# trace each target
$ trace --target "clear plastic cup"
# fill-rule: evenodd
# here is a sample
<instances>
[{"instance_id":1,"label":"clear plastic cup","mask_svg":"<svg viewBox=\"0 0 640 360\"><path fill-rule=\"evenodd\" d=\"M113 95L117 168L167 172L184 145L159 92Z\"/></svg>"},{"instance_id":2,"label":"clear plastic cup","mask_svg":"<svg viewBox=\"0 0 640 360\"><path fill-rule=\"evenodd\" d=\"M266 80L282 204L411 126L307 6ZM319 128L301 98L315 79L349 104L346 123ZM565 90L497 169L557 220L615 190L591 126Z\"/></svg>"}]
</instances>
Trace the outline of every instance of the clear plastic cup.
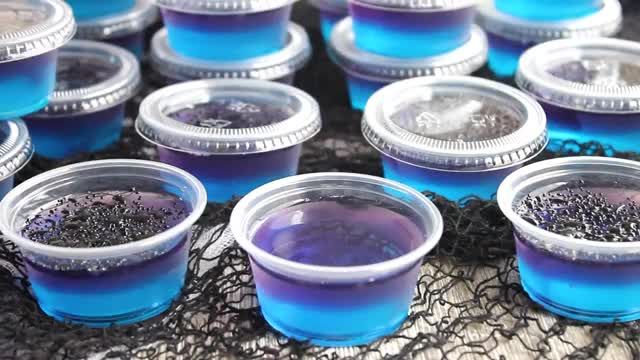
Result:
<instances>
[{"instance_id":1,"label":"clear plastic cup","mask_svg":"<svg viewBox=\"0 0 640 360\"><path fill-rule=\"evenodd\" d=\"M420 191L433 191L453 201L459 201L469 196L476 196L487 200L491 198L504 178L541 152L547 143L546 118L541 106L527 95L507 85L475 77L421 77L398 82L384 88L373 95L366 107L362 123L362 130L366 140L381 153L385 177L410 186Z\"/></svg>"},{"instance_id":2,"label":"clear plastic cup","mask_svg":"<svg viewBox=\"0 0 640 360\"><path fill-rule=\"evenodd\" d=\"M136 0L113 0L105 1L69 0L65 1L72 7L74 16L79 21L83 21L92 20L100 17L113 15L131 10L136 5Z\"/></svg>"},{"instance_id":3,"label":"clear plastic cup","mask_svg":"<svg viewBox=\"0 0 640 360\"><path fill-rule=\"evenodd\" d=\"M496 8L501 11L516 17L538 21L550 21L572 19L590 15L599 11L605 2L602 0L565 0L561 1L549 0L496 0Z\"/></svg>"},{"instance_id":4,"label":"clear plastic cup","mask_svg":"<svg viewBox=\"0 0 640 360\"><path fill-rule=\"evenodd\" d=\"M187 81L161 89L151 94L142 102L136 128L141 136L156 146L161 161L181 168L193 174L205 184L210 202L225 202L236 196L241 196L262 185L271 181L296 174L303 143L317 134L322 126L317 102L305 92L291 86L269 81L240 79Z\"/></svg>"},{"instance_id":5,"label":"clear plastic cup","mask_svg":"<svg viewBox=\"0 0 640 360\"><path fill-rule=\"evenodd\" d=\"M336 25L332 34L329 50L334 62L338 64L347 75L347 82L352 108L359 110L363 110L370 96L376 91L390 83L409 78L433 75L468 75L481 68L486 63L488 48L486 36L480 28L473 26L470 39L462 46L448 53L436 56L414 59L395 58L378 55L360 49L354 41L351 18L347 18Z\"/></svg>"},{"instance_id":6,"label":"clear plastic cup","mask_svg":"<svg viewBox=\"0 0 640 360\"><path fill-rule=\"evenodd\" d=\"M39 112L25 117L24 120L29 129L37 154L47 158L59 159L82 153L89 153L105 149L119 140L123 126L125 114L125 104L141 87L141 76L138 62L134 55L124 49L111 45L94 41L73 40L59 50L58 58L56 88L50 99L48 106Z\"/></svg>"},{"instance_id":7,"label":"clear plastic cup","mask_svg":"<svg viewBox=\"0 0 640 360\"><path fill-rule=\"evenodd\" d=\"M365 51L384 56L399 58L421 58L439 55L452 51L462 46L470 39L477 0L416 1L412 0L351 0L349 4L350 14L353 19L353 28L356 46Z\"/></svg>"},{"instance_id":8,"label":"clear plastic cup","mask_svg":"<svg viewBox=\"0 0 640 360\"><path fill-rule=\"evenodd\" d=\"M287 44L281 49L269 54L239 60L227 61L200 60L183 56L177 53L169 46L167 30L163 29L156 33L153 38L151 48L151 66L156 73L160 75L161 81L169 84L191 80L215 78L245 78L276 81L287 84L293 84L296 72L306 65L312 54L312 50L309 38L305 30L297 24L289 23Z\"/></svg>"},{"instance_id":9,"label":"clear plastic cup","mask_svg":"<svg viewBox=\"0 0 640 360\"><path fill-rule=\"evenodd\" d=\"M492 72L499 77L510 78L516 73L520 56L530 47L547 41L568 38L574 39L581 38L592 38L613 36L620 30L622 23L622 10L618 0L604 0L604 5L595 13L575 19L557 20L531 20L510 15L497 9L493 1L489 1L478 7L476 22L486 31L489 42L489 58L488 65ZM555 12L566 1L555 2L552 7ZM536 6L543 8L539 1Z\"/></svg>"},{"instance_id":10,"label":"clear plastic cup","mask_svg":"<svg viewBox=\"0 0 640 360\"><path fill-rule=\"evenodd\" d=\"M5 89L0 95L0 120L10 120L37 111L47 105L49 95L54 91L57 53L56 49L68 42L74 35L76 27L71 8L60 0L5 0L1 2L0 15L3 30L0 39L0 88Z\"/></svg>"},{"instance_id":11,"label":"clear plastic cup","mask_svg":"<svg viewBox=\"0 0 640 360\"><path fill-rule=\"evenodd\" d=\"M76 35L77 39L100 41L125 48L135 55L140 61L144 55L145 49L145 30L150 26L158 21L160 17L158 9L153 5L152 0L135 0L135 5L130 9L126 11L113 14L103 14L103 16L87 19L83 19L78 22L78 31ZM89 1L92 3L106 3L111 1L106 0L104 1ZM85 0L78 0L82 2L89 2Z\"/></svg>"},{"instance_id":12,"label":"clear plastic cup","mask_svg":"<svg viewBox=\"0 0 640 360\"><path fill-rule=\"evenodd\" d=\"M340 21L349 16L348 1L344 0L309 0L309 3L318 10L320 23L320 27L323 38L327 44L330 40L331 34L335 25Z\"/></svg>"},{"instance_id":13,"label":"clear plastic cup","mask_svg":"<svg viewBox=\"0 0 640 360\"><path fill-rule=\"evenodd\" d=\"M137 160L103 160L64 166L29 179L12 190L0 204L0 229L21 251L33 293L42 311L58 320L80 323L93 327L99 327L137 322L156 315L166 310L180 293L186 275L191 227L203 212L206 205L206 192L201 183L191 175L177 168L161 163ZM84 248L55 246L33 241L23 236L26 220L65 197L85 201L78 194L113 192L131 192L133 188L144 194L171 195L183 201L188 215L180 222L163 232L135 242L105 247ZM156 203L152 195L145 195L142 200L148 207Z\"/></svg>"},{"instance_id":14,"label":"clear plastic cup","mask_svg":"<svg viewBox=\"0 0 640 360\"><path fill-rule=\"evenodd\" d=\"M153 0L161 9L162 15L168 34L168 40L171 47L174 51L184 56L205 60L237 60L264 55L280 50L286 43L288 27L292 4L297 0L204 0L200 1L184 0Z\"/></svg>"},{"instance_id":15,"label":"clear plastic cup","mask_svg":"<svg viewBox=\"0 0 640 360\"><path fill-rule=\"evenodd\" d=\"M533 300L551 312L570 318L592 322L615 322L636 320L640 318L640 243L636 242L605 242L581 239L550 232L539 227L521 217L518 209L522 200L529 195L536 196L572 190L577 194L587 190L602 194L611 204L628 203L630 198L637 203L640 198L640 163L626 160L598 157L570 157L539 162L520 169L505 179L498 192L498 202L503 212L513 224L521 282L526 291ZM557 211L564 211L559 206Z\"/></svg>"},{"instance_id":16,"label":"clear plastic cup","mask_svg":"<svg viewBox=\"0 0 640 360\"><path fill-rule=\"evenodd\" d=\"M365 344L396 331L407 317L423 258L439 242L443 229L442 218L436 207L425 197L411 188L389 180L365 175L342 173L318 173L291 177L262 186L244 197L234 208L229 224L238 244L248 252L262 314L271 326L287 336L325 346L347 346Z\"/></svg>"},{"instance_id":17,"label":"clear plastic cup","mask_svg":"<svg viewBox=\"0 0 640 360\"><path fill-rule=\"evenodd\" d=\"M539 45L527 51L521 58L516 80L521 89L536 98L544 108L549 120L549 130L553 148L557 147L563 140L575 140L581 142L595 141L619 151L638 151L637 143L640 136L640 104L637 99L640 92L640 44L636 42L604 38L598 39L583 39L557 40Z\"/></svg>"},{"instance_id":18,"label":"clear plastic cup","mask_svg":"<svg viewBox=\"0 0 640 360\"><path fill-rule=\"evenodd\" d=\"M26 126L23 121L19 119L0 122L0 200L14 187L14 176L19 171L29 162L33 154L33 146Z\"/></svg>"}]
</instances>

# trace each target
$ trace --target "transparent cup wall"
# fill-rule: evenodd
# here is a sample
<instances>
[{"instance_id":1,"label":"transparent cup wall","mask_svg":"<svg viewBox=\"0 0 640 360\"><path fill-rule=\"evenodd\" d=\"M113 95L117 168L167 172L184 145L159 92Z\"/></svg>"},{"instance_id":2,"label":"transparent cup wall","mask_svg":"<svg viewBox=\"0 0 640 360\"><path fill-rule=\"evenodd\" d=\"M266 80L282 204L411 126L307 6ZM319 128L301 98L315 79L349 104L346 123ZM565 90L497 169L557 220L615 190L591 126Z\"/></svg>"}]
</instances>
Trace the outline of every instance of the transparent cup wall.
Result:
<instances>
[{"instance_id":1,"label":"transparent cup wall","mask_svg":"<svg viewBox=\"0 0 640 360\"><path fill-rule=\"evenodd\" d=\"M571 19L586 16L597 12L603 5L603 0L565 0L561 1L547 0L495 0L496 8L505 13L518 17L526 19L542 21L551 21Z\"/></svg>"}]
</instances>

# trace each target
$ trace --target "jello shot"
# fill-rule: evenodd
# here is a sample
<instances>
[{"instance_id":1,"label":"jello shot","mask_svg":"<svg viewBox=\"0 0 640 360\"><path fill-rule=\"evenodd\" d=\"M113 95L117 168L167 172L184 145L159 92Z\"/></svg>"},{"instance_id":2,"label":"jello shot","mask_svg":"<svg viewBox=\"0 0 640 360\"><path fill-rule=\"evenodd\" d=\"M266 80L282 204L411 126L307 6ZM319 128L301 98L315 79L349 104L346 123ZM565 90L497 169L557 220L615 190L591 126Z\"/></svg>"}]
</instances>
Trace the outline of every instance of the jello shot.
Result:
<instances>
[{"instance_id":1,"label":"jello shot","mask_svg":"<svg viewBox=\"0 0 640 360\"><path fill-rule=\"evenodd\" d=\"M329 51L333 61L339 65L346 74L349 93L352 107L358 110L362 110L372 94L384 86L393 82L409 78L433 75L469 75L483 66L486 62L488 49L487 40L483 31L478 27L473 26L470 39L462 47L445 54L430 57L411 59L388 57L375 54L360 49L354 41L351 18L347 18L336 25L332 34Z\"/></svg>"},{"instance_id":2,"label":"jello shot","mask_svg":"<svg viewBox=\"0 0 640 360\"><path fill-rule=\"evenodd\" d=\"M134 6L129 10L112 14L105 13L99 17L93 17L89 19L83 19L78 22L78 30L76 38L80 39L106 42L115 45L125 48L134 54L139 59L143 58L145 50L145 30L150 26L159 20L159 10L153 5L152 0L135 0ZM108 3L111 1L92 1L80 0L78 2L97 4Z\"/></svg>"},{"instance_id":3,"label":"jello shot","mask_svg":"<svg viewBox=\"0 0 640 360\"><path fill-rule=\"evenodd\" d=\"M352 19L356 46L365 51L384 56L399 58L421 58L438 55L449 52L465 44L470 39L475 12L475 6L478 0L427 0L423 1L407 0L349 0L349 6Z\"/></svg>"},{"instance_id":4,"label":"jello shot","mask_svg":"<svg viewBox=\"0 0 640 360\"><path fill-rule=\"evenodd\" d=\"M218 78L243 78L275 81L287 84L293 84L295 73L307 64L312 54L312 48L306 32L302 27L290 22L286 45L281 49L269 54L238 60L219 61L215 60L202 60L186 57L177 53L169 46L167 30L163 29L156 33L152 39L151 52L151 66L162 82L169 84L191 80Z\"/></svg>"},{"instance_id":5,"label":"jello shot","mask_svg":"<svg viewBox=\"0 0 640 360\"><path fill-rule=\"evenodd\" d=\"M516 80L520 87L538 100L545 110L548 118L550 137L554 146L565 140L574 140L580 142L595 141L619 151L639 152L638 141L640 136L640 43L615 39L599 38L601 39L559 40L539 45L529 50L522 56Z\"/></svg>"},{"instance_id":6,"label":"jello shot","mask_svg":"<svg viewBox=\"0 0 640 360\"><path fill-rule=\"evenodd\" d=\"M71 0L65 0L72 7L74 16L77 21L84 21L93 20L105 16L109 16L128 11L132 9L136 4L136 0L115 0L103 1Z\"/></svg>"},{"instance_id":7,"label":"jello shot","mask_svg":"<svg viewBox=\"0 0 640 360\"><path fill-rule=\"evenodd\" d=\"M425 196L410 188L398 183L374 176L344 173L318 173L291 177L262 186L242 199L233 210L230 226L237 242L249 255L259 303L263 316L272 327L288 337L323 346L349 346L366 344L396 331L408 316L423 258L439 242L443 229L442 218L438 210Z\"/></svg>"},{"instance_id":8,"label":"jello shot","mask_svg":"<svg viewBox=\"0 0 640 360\"><path fill-rule=\"evenodd\" d=\"M46 106L49 95L54 91L56 70L57 49L69 41L76 31L76 27L71 8L61 0L4 0L0 7L0 86L3 90L0 94L0 121L13 119L39 110Z\"/></svg>"},{"instance_id":9,"label":"jello shot","mask_svg":"<svg viewBox=\"0 0 640 360\"><path fill-rule=\"evenodd\" d=\"M125 114L125 104L141 87L141 76L138 62L134 55L120 47L93 41L73 40L59 50L56 87L47 107L40 111L24 118L34 143L36 153L44 158L59 159L82 153L90 153L105 149L119 140L122 131Z\"/></svg>"},{"instance_id":10,"label":"jello shot","mask_svg":"<svg viewBox=\"0 0 640 360\"><path fill-rule=\"evenodd\" d=\"M482 26L487 33L490 48L489 53L489 67L496 76L508 78L516 73L520 56L529 48L535 45L552 40L567 38L592 38L613 36L620 30L622 23L622 10L618 0L604 0L602 5L597 12L574 19L556 20L533 20L517 17L498 10L492 0L479 7L476 22ZM547 9L554 11L562 7L565 1L559 1ZM538 0L537 6L542 9L547 7L543 7ZM503 0L508 1L516 2L515 0Z\"/></svg>"},{"instance_id":11,"label":"jello shot","mask_svg":"<svg viewBox=\"0 0 640 360\"><path fill-rule=\"evenodd\" d=\"M182 168L194 175L205 184L210 202L225 202L236 196L241 196L262 185L271 181L296 174L303 143L318 133L321 127L321 122L318 104L312 97L300 90L288 85L268 81L239 79L191 81L166 87L151 94L142 102L136 128L139 134L148 141L157 146L159 158L162 162Z\"/></svg>"},{"instance_id":12,"label":"jello shot","mask_svg":"<svg viewBox=\"0 0 640 360\"><path fill-rule=\"evenodd\" d=\"M349 16L348 1L346 0L309 0L309 3L318 10L319 16L321 33L325 42L330 42L331 33L335 25L340 21Z\"/></svg>"},{"instance_id":13,"label":"jello shot","mask_svg":"<svg viewBox=\"0 0 640 360\"><path fill-rule=\"evenodd\" d=\"M516 17L537 21L552 21L572 19L590 15L599 11L604 4L604 0L565 0L561 1L547 0L495 0L496 8L500 11Z\"/></svg>"},{"instance_id":14,"label":"jello shot","mask_svg":"<svg viewBox=\"0 0 640 360\"><path fill-rule=\"evenodd\" d=\"M187 172L161 163L136 160L104 160L76 164L55 169L27 180L8 193L0 204L0 228L3 234L20 248L32 292L43 312L60 321L78 323L91 327L105 327L137 322L164 312L180 294L186 276L191 227L202 213L206 204L206 193L201 183Z\"/></svg>"},{"instance_id":15,"label":"jello shot","mask_svg":"<svg viewBox=\"0 0 640 360\"><path fill-rule=\"evenodd\" d=\"M514 225L518 265L522 284L531 299L553 313L570 318L591 322L605 323L630 321L640 319L640 213L640 163L622 159L592 157L572 157L545 161L524 167L505 179L498 192L498 201L501 209Z\"/></svg>"},{"instance_id":16,"label":"jello shot","mask_svg":"<svg viewBox=\"0 0 640 360\"><path fill-rule=\"evenodd\" d=\"M272 53L280 49L286 44L288 27L292 4L297 0L255 0L249 1L227 0L204 0L200 1L186 0L153 0L161 9L162 16L168 33L168 40L172 49L183 56L206 60L238 60Z\"/></svg>"},{"instance_id":17,"label":"jello shot","mask_svg":"<svg viewBox=\"0 0 640 360\"><path fill-rule=\"evenodd\" d=\"M27 165L33 154L33 146L26 126L21 119L15 119L13 120L0 122L0 200L14 187L14 177L23 167Z\"/></svg>"},{"instance_id":18,"label":"jello shot","mask_svg":"<svg viewBox=\"0 0 640 360\"><path fill-rule=\"evenodd\" d=\"M532 98L512 87L488 80L472 77L422 77L395 83L384 88L373 95L365 110L362 123L362 131L368 142L380 152L385 177L410 186L421 192L428 191L436 193L453 201L461 201L467 197L472 196L487 200L492 198L504 178L541 152L547 144L546 118L543 109Z\"/></svg>"}]
</instances>

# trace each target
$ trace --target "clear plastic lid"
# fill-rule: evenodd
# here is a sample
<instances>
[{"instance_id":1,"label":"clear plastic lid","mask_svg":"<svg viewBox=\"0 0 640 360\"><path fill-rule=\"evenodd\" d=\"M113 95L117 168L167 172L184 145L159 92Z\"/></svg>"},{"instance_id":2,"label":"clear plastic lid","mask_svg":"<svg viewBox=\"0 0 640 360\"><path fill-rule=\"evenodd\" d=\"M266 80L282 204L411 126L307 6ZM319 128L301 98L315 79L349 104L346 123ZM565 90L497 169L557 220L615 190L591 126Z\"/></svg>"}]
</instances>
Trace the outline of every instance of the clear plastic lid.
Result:
<instances>
[{"instance_id":1,"label":"clear plastic lid","mask_svg":"<svg viewBox=\"0 0 640 360\"><path fill-rule=\"evenodd\" d=\"M59 0L2 0L0 4L0 62L14 61L43 54L58 48L70 40L76 31L76 27L71 8L65 3Z\"/></svg>"},{"instance_id":2,"label":"clear plastic lid","mask_svg":"<svg viewBox=\"0 0 640 360\"><path fill-rule=\"evenodd\" d=\"M0 181L14 174L26 165L33 155L34 149L25 123L19 119L8 121L4 121L0 122Z\"/></svg>"},{"instance_id":3,"label":"clear plastic lid","mask_svg":"<svg viewBox=\"0 0 640 360\"><path fill-rule=\"evenodd\" d=\"M293 4L296 0L153 0L157 6L179 12L201 14L219 14L248 13L272 10Z\"/></svg>"},{"instance_id":4,"label":"clear plastic lid","mask_svg":"<svg viewBox=\"0 0 640 360\"><path fill-rule=\"evenodd\" d=\"M77 39L98 40L109 39L127 35L139 32L145 29L159 19L159 11L153 4L151 0L136 0L136 4L134 8L129 11L119 14L97 18L90 21L83 21L78 23L78 28Z\"/></svg>"},{"instance_id":5,"label":"clear plastic lid","mask_svg":"<svg viewBox=\"0 0 640 360\"><path fill-rule=\"evenodd\" d=\"M311 59L312 49L308 36L304 29L296 24L290 23L288 27L288 41L284 48L273 53L241 60L227 61L216 61L202 60L185 57L178 54L170 48L167 37L167 30L163 29L157 32L153 37L151 49L151 65L154 71L165 77L179 81L214 78L247 78L267 80L276 80L292 74L304 66Z\"/></svg>"},{"instance_id":6,"label":"clear plastic lid","mask_svg":"<svg viewBox=\"0 0 640 360\"><path fill-rule=\"evenodd\" d=\"M585 39L557 40L539 45L527 51L521 58L516 81L522 89L542 101L566 108L592 112L617 113L640 113L640 44L635 42L608 38L597 39Z\"/></svg>"},{"instance_id":7,"label":"clear plastic lid","mask_svg":"<svg viewBox=\"0 0 640 360\"><path fill-rule=\"evenodd\" d=\"M438 75L468 75L482 67L487 60L488 48L487 38L482 30L475 25L472 29L470 39L461 47L445 54L429 57L416 59L394 58L375 54L361 50L355 44L351 18L346 18L337 24L332 33L329 46L329 51L335 62L343 68L346 72L357 76L379 81L386 82L421 76Z\"/></svg>"},{"instance_id":8,"label":"clear plastic lid","mask_svg":"<svg viewBox=\"0 0 640 360\"><path fill-rule=\"evenodd\" d=\"M580 18L556 21L537 21L523 19L498 11L493 1L489 1L478 7L476 22L488 32L515 41L528 44L534 44L562 38L590 38L613 35L619 31L622 25L622 9L618 0L604 0L604 6L597 12Z\"/></svg>"},{"instance_id":9,"label":"clear plastic lid","mask_svg":"<svg viewBox=\"0 0 640 360\"><path fill-rule=\"evenodd\" d=\"M151 94L142 102L136 128L142 137L160 146L186 152L204 154L242 154L257 153L282 149L299 144L311 138L320 131L321 122L318 104L309 94L291 86L268 81L241 79L214 79L186 82L166 87Z\"/></svg>"},{"instance_id":10,"label":"clear plastic lid","mask_svg":"<svg viewBox=\"0 0 640 360\"><path fill-rule=\"evenodd\" d=\"M57 68L56 89L50 97L49 103L43 110L30 116L34 117L91 113L106 109L122 103L131 98L140 88L142 84L140 70L138 62L134 55L119 47L99 42L80 40L73 40L60 49Z\"/></svg>"},{"instance_id":11,"label":"clear plastic lid","mask_svg":"<svg viewBox=\"0 0 640 360\"><path fill-rule=\"evenodd\" d=\"M479 0L352 0L360 3L388 8L420 10L427 11L447 11L476 6Z\"/></svg>"},{"instance_id":12,"label":"clear plastic lid","mask_svg":"<svg viewBox=\"0 0 640 360\"><path fill-rule=\"evenodd\" d=\"M391 157L421 167L457 171L479 171L512 166L530 159L539 153L547 144L546 116L540 105L527 95L509 86L488 80L472 77L421 77L398 82L381 89L372 96L366 106L362 123L362 130L365 137L376 149Z\"/></svg>"}]
</instances>

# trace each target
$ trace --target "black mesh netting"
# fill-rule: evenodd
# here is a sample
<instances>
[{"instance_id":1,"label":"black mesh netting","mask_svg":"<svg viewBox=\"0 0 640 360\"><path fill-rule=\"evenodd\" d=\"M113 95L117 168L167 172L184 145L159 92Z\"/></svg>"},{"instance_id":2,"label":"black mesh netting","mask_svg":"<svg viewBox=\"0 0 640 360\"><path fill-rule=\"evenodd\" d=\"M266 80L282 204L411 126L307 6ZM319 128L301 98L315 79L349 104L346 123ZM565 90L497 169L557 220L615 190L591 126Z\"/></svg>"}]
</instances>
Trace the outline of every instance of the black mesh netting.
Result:
<instances>
[{"instance_id":1,"label":"black mesh netting","mask_svg":"<svg viewBox=\"0 0 640 360\"><path fill-rule=\"evenodd\" d=\"M465 207L434 197L445 219L445 232L439 248L426 259L409 318L398 333L367 346L340 349L315 347L281 337L261 317L245 253L235 246L225 230L233 204L210 206L196 227L190 258L190 270L183 295L166 314L136 325L96 330L55 322L44 315L26 289L28 285L21 275L19 255L9 242L0 243L0 279L0 358L76 359L93 356L97 358L289 358L313 357L329 359L428 358L574 358L610 357L640 358L640 323L594 326L559 318L543 311L528 299L519 283L510 226L495 203L470 199ZM330 171L348 171L380 175L381 171L376 153L364 142L359 132L360 114L350 110L343 78L324 52L313 11L300 3L293 17L308 28L315 46L314 60L298 75L297 85L317 98L323 109L324 131L306 146L301 166L301 172ZM99 158L154 158L154 151L132 131L129 125L119 146L98 154L70 159L67 163ZM640 1L628 0L624 3L626 20L623 37L640 39ZM540 158L581 154L610 154L614 152L597 144L566 143L559 153L544 153ZM22 180L60 164L36 158L19 174ZM134 118L140 97L133 102L129 114ZM640 154L614 154L624 158L640 159ZM480 76L490 76L484 69Z\"/></svg>"}]
</instances>

